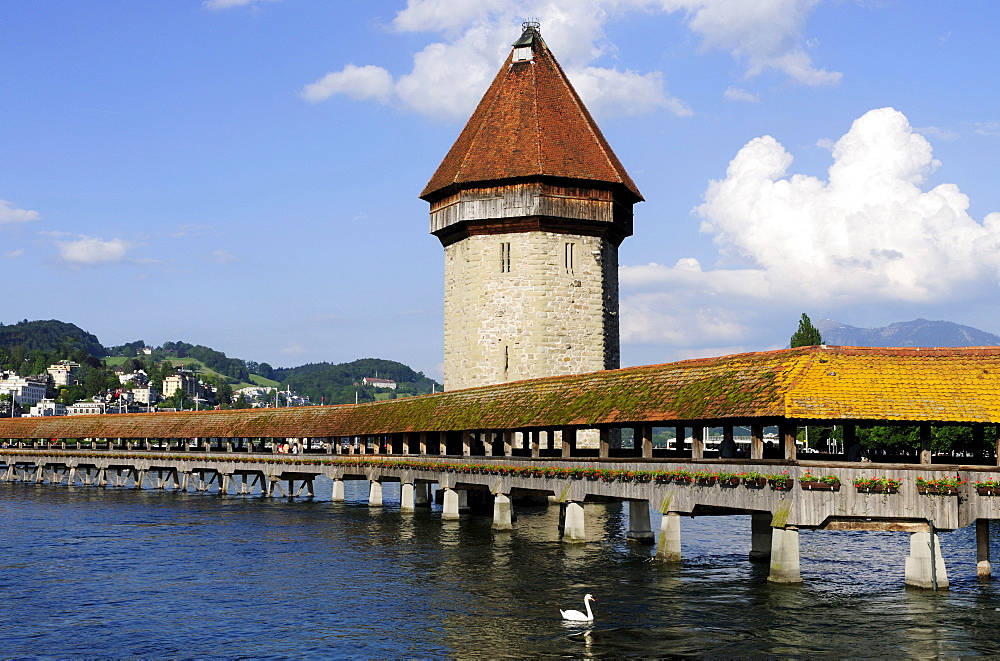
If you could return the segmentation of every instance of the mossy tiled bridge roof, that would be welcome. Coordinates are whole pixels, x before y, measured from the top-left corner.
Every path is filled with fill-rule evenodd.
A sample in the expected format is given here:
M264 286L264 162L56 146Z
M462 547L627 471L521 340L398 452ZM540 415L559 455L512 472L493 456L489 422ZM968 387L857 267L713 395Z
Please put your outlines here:
M0 438L26 438L337 437L431 431L617 426L652 423L665 426L677 423L776 423L783 420L890 421L984 423L1000 422L1000 347L928 349L895 349L816 346L531 380L368 404L318 407L0 419Z

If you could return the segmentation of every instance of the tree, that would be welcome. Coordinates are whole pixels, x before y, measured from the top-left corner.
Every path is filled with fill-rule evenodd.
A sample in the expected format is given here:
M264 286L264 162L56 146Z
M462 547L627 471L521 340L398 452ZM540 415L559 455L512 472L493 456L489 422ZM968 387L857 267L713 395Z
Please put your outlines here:
M810 319L807 314L803 313L801 317L797 331L790 337L790 345L792 348L806 346L811 346L823 344L823 340L819 330L813 326Z

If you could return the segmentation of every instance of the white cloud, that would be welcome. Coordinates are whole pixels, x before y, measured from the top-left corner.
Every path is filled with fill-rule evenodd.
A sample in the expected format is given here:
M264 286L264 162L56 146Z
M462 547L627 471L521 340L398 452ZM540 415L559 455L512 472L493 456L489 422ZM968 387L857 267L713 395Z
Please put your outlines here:
M210 259L216 263L221 264L228 264L240 262L240 258L228 252L221 250L215 250L210 255Z
M814 68L804 49L802 31L816 0L763 0L755 3L742 0L578 0L568 5L564 0L409 0L391 24L398 32L439 34L442 38L414 54L411 72L394 77L386 69L373 65L358 66L350 64L304 87L300 95L313 103L338 94L385 103L395 103L403 109L446 120L463 119L470 114L517 35L517 25L526 15L540 19L543 35L588 106L599 115L633 115L663 109L680 116L691 114L687 105L667 93L662 72L640 72L595 66L595 61L618 50L605 34L604 25L632 13L683 13L688 27L701 37L704 48L726 50L746 64L748 77L773 69L809 85L836 83L841 75ZM753 96L743 90L743 101Z
M287 355L300 355L308 352L307 350L298 344L290 346L280 349L280 353Z
M37 211L21 209L16 206L12 203L4 200L0 200L0 225L35 221L40 220L41 216Z
M105 241L97 238L84 236L74 240L55 240L60 258L65 262L74 265L93 265L123 261L131 245L125 241L117 238Z
M22 256L26 252L22 249L13 250L9 251L3 253L3 258L11 260L16 259Z
M991 137L996 137L1000 136L1000 123L993 121L987 122L978 122L973 125L973 132L979 135Z
M690 109L679 100L668 96L665 92L661 73L655 72L644 74L629 70L622 72L612 69L588 67L576 71L573 77L574 87L583 99L590 111L597 115L616 115L631 116L648 114L659 108L665 109L677 116L687 116L692 114Z
M951 141L960 138L959 134L950 130L934 126L928 126L924 127L915 127L914 130L919 133L925 136L933 136L943 140Z
M170 237L178 238L191 235L197 236L203 234L212 227L208 226L195 224L184 224L179 226L174 232L170 233Z
M759 103L760 99L759 95L750 92L744 89L731 86L724 91L724 99L731 101L740 101L750 103Z
M825 85L838 83L842 74L814 68L811 59L804 49L803 30L806 19L819 0L757 0L751 3L744 0L660 0L657 4L667 11L683 10L688 14L688 27L701 37L705 48L729 51L733 57L746 63L748 78L770 69L780 71L798 82L809 85Z
M280 1L278 0L204 0L203 5L205 8L213 10L223 10L236 7L249 6L256 6L258 3L263 2Z
M627 343L660 342L683 346L745 341L750 328L765 315L788 309L836 308L849 305L938 304L988 294L995 297L1000 276L1000 213L990 213L980 223L968 215L969 201L955 184L945 183L925 191L921 187L938 164L926 139L911 128L904 114L888 107L865 113L832 147L833 162L826 180L788 172L793 157L770 135L749 141L730 163L724 180L710 182L701 205L695 209L704 232L713 234L723 264L741 264L742 268L703 270L697 259L682 259L672 267L656 264L622 267L622 337Z
M393 83L390 73L381 67L370 65L359 67L349 63L342 71L329 73L314 83L305 86L300 94L306 101L315 102L325 100L336 94L343 93L356 100L374 99L382 103L387 103L393 93Z

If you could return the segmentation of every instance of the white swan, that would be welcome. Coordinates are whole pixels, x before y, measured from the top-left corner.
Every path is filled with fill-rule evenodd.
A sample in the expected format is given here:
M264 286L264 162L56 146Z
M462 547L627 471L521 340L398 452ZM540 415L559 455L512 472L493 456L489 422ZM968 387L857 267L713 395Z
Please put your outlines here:
M563 619L573 621L593 621L593 615L589 601L596 601L592 595L588 593L584 598L586 613L576 610L560 610Z

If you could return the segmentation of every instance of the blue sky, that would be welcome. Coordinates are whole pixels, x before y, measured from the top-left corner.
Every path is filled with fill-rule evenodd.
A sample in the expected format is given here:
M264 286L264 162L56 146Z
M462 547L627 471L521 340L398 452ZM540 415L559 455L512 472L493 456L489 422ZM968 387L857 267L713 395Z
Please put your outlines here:
M919 317L951 320L1000 334L1000 102L997 42L1000 2L981 1L631 0L420 0L375 2L355 0L10 0L0 6L0 262L8 287L0 299L0 322L55 318L81 325L109 345L136 340L203 343L233 356L285 366L374 356L398 360L439 379L442 350L442 249L428 230L427 205L416 197L452 143L528 18L533 18L647 200L636 207L635 234L621 245L623 365L784 347L802 312L866 328Z

